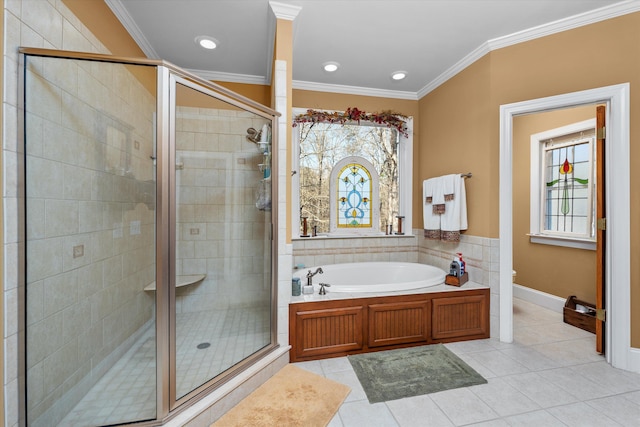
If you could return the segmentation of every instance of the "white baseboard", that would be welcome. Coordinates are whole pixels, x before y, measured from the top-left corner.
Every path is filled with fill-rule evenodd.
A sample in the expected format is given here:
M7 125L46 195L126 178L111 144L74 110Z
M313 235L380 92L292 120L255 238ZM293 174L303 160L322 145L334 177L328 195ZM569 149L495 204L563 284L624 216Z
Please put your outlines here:
M517 284L513 284L513 297L538 305L558 313L563 313L563 308L566 301L565 299L547 293L523 286Z
M627 370L638 373L640 373L640 349L631 347L629 350L629 365L627 368Z

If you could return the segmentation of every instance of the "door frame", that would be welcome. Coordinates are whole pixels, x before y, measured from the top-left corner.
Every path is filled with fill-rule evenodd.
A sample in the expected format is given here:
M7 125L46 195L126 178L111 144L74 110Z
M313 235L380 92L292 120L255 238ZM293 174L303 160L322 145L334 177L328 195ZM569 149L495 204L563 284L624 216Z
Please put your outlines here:
M630 83L616 85L508 104L500 105L500 146L499 209L500 284L499 319L500 341L513 342L513 291L512 282L513 260L513 214L512 210L513 138L513 120L515 116L589 104L607 103L607 137L605 166L606 210L609 216L607 223L605 265L605 278L607 321L605 325L605 359L616 368L640 372L640 350L630 348L630 237L628 232L630 224L630 165L629 161L630 119Z

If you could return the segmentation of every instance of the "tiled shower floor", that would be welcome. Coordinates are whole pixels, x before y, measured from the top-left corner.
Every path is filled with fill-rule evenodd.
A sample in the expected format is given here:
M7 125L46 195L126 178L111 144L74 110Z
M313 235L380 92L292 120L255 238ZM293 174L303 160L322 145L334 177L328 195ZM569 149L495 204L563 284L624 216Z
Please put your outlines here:
M270 312L264 309L240 308L231 310L220 310L178 314L176 325L176 376L178 380L177 395L182 396L269 343ZM68 427L81 427L122 423L129 421L155 418L156 408L156 374L155 329L151 328L136 343L129 352L114 365L58 425Z

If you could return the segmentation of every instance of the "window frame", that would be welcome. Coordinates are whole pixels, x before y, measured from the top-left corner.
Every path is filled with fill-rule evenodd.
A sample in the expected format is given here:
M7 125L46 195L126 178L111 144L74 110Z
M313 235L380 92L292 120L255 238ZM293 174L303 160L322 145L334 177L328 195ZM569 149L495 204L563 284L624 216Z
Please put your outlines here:
M399 133L398 160L398 182L399 214L403 216L403 230L407 230L403 236L413 236L412 223L413 172L413 117L407 117L406 122L408 137ZM299 177L300 141L299 129L294 127L292 133L291 166L291 209L290 213L291 219L291 240L309 239L300 237L299 231L301 222L300 213L300 184ZM390 237L385 235L383 231L367 234L358 234L350 235L338 234L332 236L331 232L325 236L320 236L313 238L337 238ZM309 108L292 108L293 117L306 112ZM384 127L384 125L362 121L363 125ZM322 110L330 113L335 110ZM398 226L394 223L394 229Z
M556 232L545 230L543 224L545 217L544 212L546 199L545 194L546 189L543 184L544 170L544 141L583 131L594 131L597 119L593 118L579 122L531 135L530 140L530 162L531 166L530 175L530 231L528 235L531 243L544 244L590 250L596 250L596 239L594 231L595 211L595 183L594 153L595 139L591 148L589 186L588 193L591 229L590 236L583 234L563 232Z

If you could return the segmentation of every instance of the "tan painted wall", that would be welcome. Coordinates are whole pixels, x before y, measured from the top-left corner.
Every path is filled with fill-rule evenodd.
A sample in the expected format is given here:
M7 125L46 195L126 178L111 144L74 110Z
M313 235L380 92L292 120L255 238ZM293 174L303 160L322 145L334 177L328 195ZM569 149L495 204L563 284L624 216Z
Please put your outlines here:
M61 0L91 31L110 52L114 55L130 57L146 57L135 41L131 37L117 18L103 0Z
M271 106L271 86L228 82L214 81L219 85L224 87L261 104L265 106Z
M492 144L498 146L498 140L490 137L492 118L498 119L498 110L492 113L489 109L490 91L490 62L487 56L477 62L419 101L419 121L422 132L419 139L418 166L414 171L419 184L413 191L422 193L422 180L446 174L471 172L474 176L466 181L468 224L467 234L486 237L497 237L497 209L494 217L489 207L498 202L498 161L497 148L493 149ZM417 218L422 218L421 202L413 202L419 213ZM495 223L496 232L492 232ZM422 226L419 221L416 226Z
M579 299L595 303L596 286L595 281L595 272L596 260L595 251L530 243L528 235L530 228L530 178L531 174L530 135L589 119L595 117L595 105L521 116L515 118L513 122L513 166L514 170L513 179L513 266L517 273L516 283L521 285L564 298L575 294Z
M499 106L504 104L627 82L631 88L631 158L631 183L640 182L640 155L638 149L638 125L640 117L640 13L635 13L493 51L420 100L420 118L422 131L419 174L424 177L444 171L451 172L468 168L475 175L468 183L467 192L469 200L469 234L498 238L499 222ZM640 348L640 263L631 261L631 301L632 345ZM631 200L631 236L638 236L640 231L640 194L632 185ZM640 256L640 239L631 238L631 260L638 260Z

